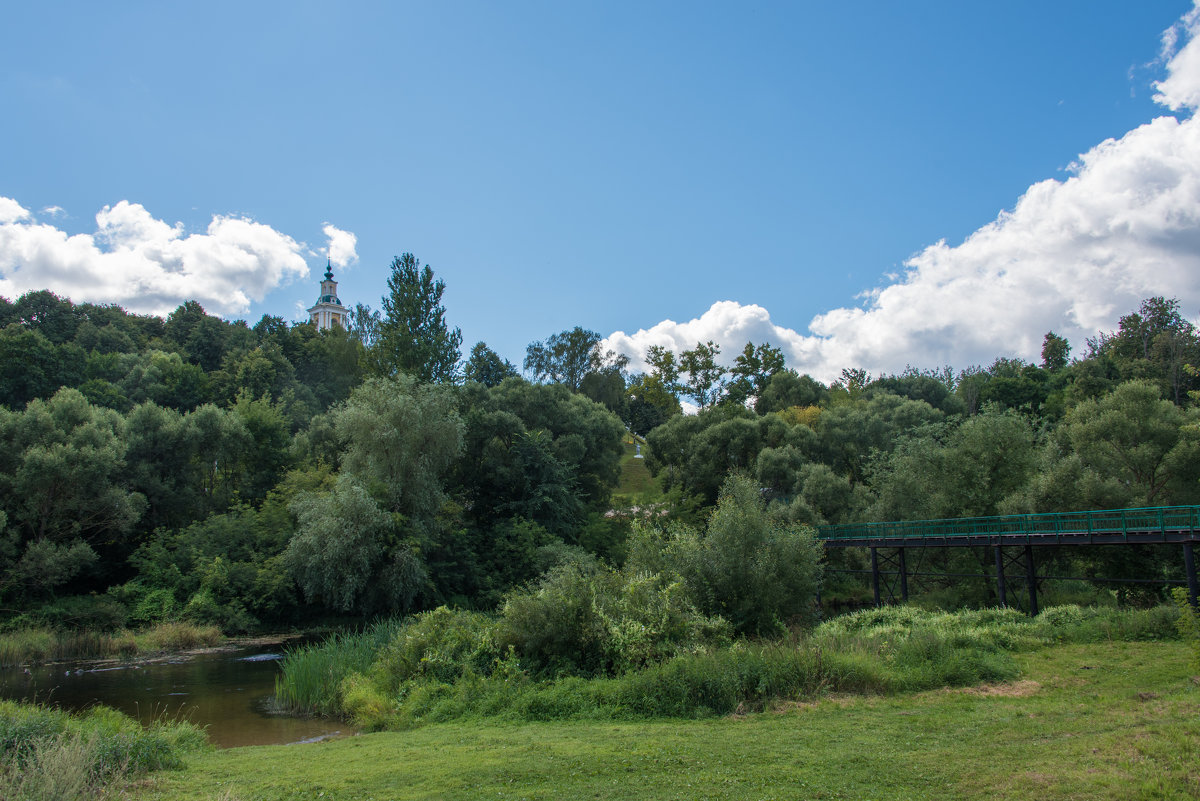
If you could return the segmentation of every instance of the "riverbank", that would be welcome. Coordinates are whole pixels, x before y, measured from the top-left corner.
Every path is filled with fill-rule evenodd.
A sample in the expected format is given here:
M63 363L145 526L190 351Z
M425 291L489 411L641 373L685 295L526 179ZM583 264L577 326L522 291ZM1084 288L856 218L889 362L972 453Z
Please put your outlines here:
M263 635L226 637L216 626L201 626L185 623L164 623L141 629L107 633L87 631L60 631L36 628L0 633L0 668L53 664L61 662L91 661L97 664L109 663L142 662L247 648L282 646L289 642L312 637L312 633L292 632Z
M523 798L535 799L722 798L1163 799L1200 797L1200 686L1188 667L1188 646L1177 642L1102 642L1050 646L1015 655L1021 675L1015 682L893 696L826 696L808 703L783 704L763 712L700 720L580 721L513 724L478 721L431 725L406 732L373 734L309 745L243 748L197 755L184 770L154 775L129 788L141 799L240 800L314 798L339 800Z

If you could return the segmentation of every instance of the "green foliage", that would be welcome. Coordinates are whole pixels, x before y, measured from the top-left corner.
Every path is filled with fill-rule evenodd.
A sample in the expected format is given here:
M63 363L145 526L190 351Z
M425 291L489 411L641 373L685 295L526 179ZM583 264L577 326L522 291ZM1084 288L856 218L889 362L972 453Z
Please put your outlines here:
M635 670L674 654L702 648L725 640L728 635L724 621L699 614L681 583L650 572L616 572L603 567L567 563L551 569L535 587L510 593L503 605L494 635L501 650L512 648L520 659L539 675L609 675Z
M1035 434L1027 419L1012 411L1000 411L993 407L969 418L954 428L932 426L918 431L902 441L889 457L876 463L870 482L877 497L868 519L889 520L987 516L999 514L1006 499L1022 490L1029 480L1036 462Z
M474 345L464 369L464 380L480 383L489 388L497 386L507 378L514 378L518 376L516 367L487 346L485 342L480 341Z
M755 400L755 410L760 416L772 412L779 412L792 407L802 407L815 406L828 398L828 390L824 385L807 375L799 375L793 370L784 369L774 373Z
M715 360L720 353L719 346L710 341L706 343L697 343L696 347L679 354L679 371L687 376L682 383L683 393L694 401L697 407L703 409L714 405L720 398L725 388L723 377L728 371Z
M706 615L718 616L730 622L736 632L750 634L778 633L793 624L806 625L815 618L815 599L821 580L820 547L810 529L783 527L770 518L756 483L747 477L734 475L725 481L716 509L703 532L681 525L663 532L646 527L636 527L625 569L659 571L681 579L696 607Z
M278 709L301 713L327 715L338 714L342 709L339 689L346 678L353 673L367 674L379 651L392 641L404 624L399 620L387 619L376 623L357 633L334 634L319 644L304 646L286 653L280 665L280 673L276 680L273 702Z
M34 400L23 413L0 413L0 492L11 525L16 523L29 539L48 539L60 542L77 538L91 539L124 534L135 524L144 509L144 498L122 487L120 479L124 464L124 420L112 410L93 408L77 390L63 388L48 401Z
M1105 482L1124 488L1124 497L1118 507L1194 503L1200 496L1200 433L1194 425L1196 417L1160 397L1158 389L1144 382L1127 382L1100 400L1081 402L1069 415L1059 433L1060 440L1078 455L1084 469L1092 471Z
M454 379L460 355L461 333L459 329L448 330L445 321L445 309L440 303L446 285L441 279L434 281L432 269L427 265L422 268L413 253L405 253L393 260L388 281L389 294L382 299L383 317L378 326L378 340L369 352L369 357L377 373L384 376L410 375L421 382L446 382Z
M398 542L394 520L351 475L343 473L330 493L302 493L290 506L297 519L297 531L283 556L284 562L309 600L322 602L331 608L343 611L356 610L367 612L383 609L407 609L424 587L426 578L424 567L409 545Z
M377 496L384 509L403 514L418 525L432 519L444 501L442 478L457 457L462 446L463 426L447 387L420 383L408 374L386 378L371 378L355 389L348 401L333 412L333 423L339 439L346 444L341 459L343 473L353 475Z
M58 801L93 799L107 793L109 787L129 776L160 770L183 767L183 757L207 747L206 735L191 723L158 719L145 728L139 722L108 707L95 706L79 716L42 706L0 700L0 797L16 799L44 799Z
M1192 653L1190 667L1194 670L1200 672L1200 612L1192 604L1185 588L1175 588L1172 592L1172 597L1178 612L1177 627L1181 638L1190 646Z

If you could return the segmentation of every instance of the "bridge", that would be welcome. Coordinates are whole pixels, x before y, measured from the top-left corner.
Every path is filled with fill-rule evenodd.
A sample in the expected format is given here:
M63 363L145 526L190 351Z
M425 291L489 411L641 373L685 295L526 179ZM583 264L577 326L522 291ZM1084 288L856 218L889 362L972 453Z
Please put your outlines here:
M882 604L881 578L898 579L901 600L908 600L907 550L912 548L984 546L994 548L996 589L1001 605L1006 605L1007 582L1006 573L1016 567L1025 573L1031 616L1038 613L1034 547L1056 545L1079 546L1086 545L1181 544L1189 597L1193 605L1197 604L1198 587L1193 545L1200 540L1200 506L1165 507L872 523L819 526L817 535L826 547L864 547L870 549L872 582L876 606Z

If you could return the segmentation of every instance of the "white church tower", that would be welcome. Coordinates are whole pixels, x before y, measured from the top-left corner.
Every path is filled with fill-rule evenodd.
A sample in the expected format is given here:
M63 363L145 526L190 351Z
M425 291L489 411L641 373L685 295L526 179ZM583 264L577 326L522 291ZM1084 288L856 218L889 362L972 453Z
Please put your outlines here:
M327 269L324 275L324 279L321 283L321 293L316 304L308 310L310 321L315 324L318 330L324 330L329 329L336 325L343 328L347 328L349 310L341 304L337 294L337 283L333 278L331 263L327 259Z

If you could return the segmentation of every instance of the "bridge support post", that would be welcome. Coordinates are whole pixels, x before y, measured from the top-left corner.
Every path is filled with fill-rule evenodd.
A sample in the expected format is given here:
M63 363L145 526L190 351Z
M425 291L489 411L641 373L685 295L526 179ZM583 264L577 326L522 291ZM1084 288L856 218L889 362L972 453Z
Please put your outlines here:
M906 549L902 547L898 549L898 564L900 580L901 596L903 602L907 603L908 599L908 579L906 561Z
M1007 607L1006 596L1006 578L1005 580L1002 546L998 544L994 547L997 583L997 594L999 607Z
M1197 608L1199 589L1194 554L1193 542L1186 542L1183 544L1184 552L1185 570L1187 578L1188 592L1189 601L1193 608Z
M871 546L870 550L871 558L872 582L874 601L875 608L881 607L880 577L878 561L877 548Z
M1039 612L1037 597L1037 582L1035 572L1033 552L1032 544L1025 544L1025 557L1030 606L1029 613L1031 617L1036 616Z

